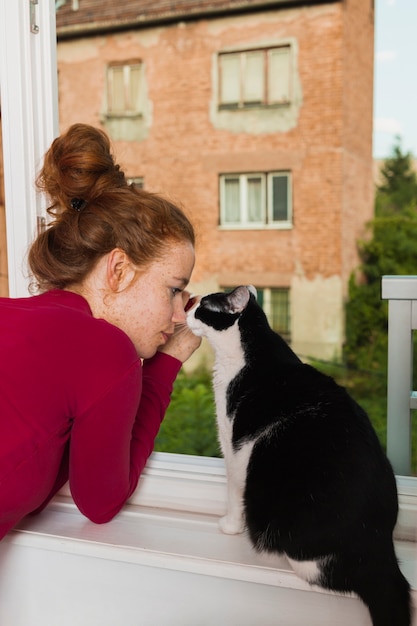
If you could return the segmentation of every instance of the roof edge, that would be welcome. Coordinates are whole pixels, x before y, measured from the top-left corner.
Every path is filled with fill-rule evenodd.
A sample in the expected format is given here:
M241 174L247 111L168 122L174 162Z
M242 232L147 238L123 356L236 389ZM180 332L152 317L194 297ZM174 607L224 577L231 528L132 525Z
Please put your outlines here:
M136 29L182 21L191 21L208 17L214 17L228 15L263 11L324 4L344 3L344 0L264 0L254 5L252 0L242 0L235 5L222 8L217 7L202 9L197 8L181 12L169 11L158 15L140 16L134 19L121 20L114 20L84 24L78 24L67 26L57 27L57 40L61 40L79 38L88 35L99 35L111 32L117 32L134 28Z

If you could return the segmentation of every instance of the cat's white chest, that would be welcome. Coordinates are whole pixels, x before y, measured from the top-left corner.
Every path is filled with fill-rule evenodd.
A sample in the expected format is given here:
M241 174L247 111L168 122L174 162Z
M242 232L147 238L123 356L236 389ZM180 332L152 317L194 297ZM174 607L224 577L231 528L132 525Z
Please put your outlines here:
M226 398L228 385L236 376L245 364L244 352L241 344L240 331L237 323L220 333L214 334L214 337L209 337L215 352L215 362L213 372L213 382L215 394L216 408L221 409L221 413L225 415L226 409Z
M227 454L231 446L232 432L232 424L233 426L232 416L229 416L227 412L227 388L230 381L225 379L217 369L213 378L213 382L216 410L216 415L219 438L221 444L223 455Z
M246 479L247 464L253 447L253 443L246 443L237 450L233 446L233 428L234 416L228 413L227 403L228 389L229 385L245 365L244 354L238 337L234 335L235 340L232 351L229 344L227 353L220 349L216 350L216 358L213 376L213 382L215 398L218 433L226 468L227 478L228 502L227 513L220 521L220 526L224 532L234 534L243 531L245 524L243 510L243 492ZM237 328L232 327L228 332L230 341L232 332L238 332ZM226 347L223 342L222 347Z

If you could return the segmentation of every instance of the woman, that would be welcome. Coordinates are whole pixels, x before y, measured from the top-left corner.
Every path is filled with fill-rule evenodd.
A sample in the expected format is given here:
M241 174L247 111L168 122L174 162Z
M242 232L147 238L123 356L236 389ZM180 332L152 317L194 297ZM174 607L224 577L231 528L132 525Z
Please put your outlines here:
M124 174L113 160L107 135L89 126L78 123L52 143L36 185L50 197L51 224L34 242L29 252L29 265L40 294L25 298L0 300L0 540L25 514L41 510L68 479L75 503L83 514L96 523L109 522L118 512L135 489L169 403L172 386L181 365L200 344L186 327L184 309L189 297L185 290L194 265L194 231L186 216L170 202L127 184Z

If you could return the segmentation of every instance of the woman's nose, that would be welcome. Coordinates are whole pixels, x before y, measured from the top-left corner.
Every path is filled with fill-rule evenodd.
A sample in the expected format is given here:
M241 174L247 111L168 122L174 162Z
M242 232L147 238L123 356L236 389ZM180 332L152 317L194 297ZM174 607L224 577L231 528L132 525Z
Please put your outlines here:
M184 308L184 304L182 298L176 298L174 304L174 308L173 312L172 321L175 323L185 322L186 318L186 314Z

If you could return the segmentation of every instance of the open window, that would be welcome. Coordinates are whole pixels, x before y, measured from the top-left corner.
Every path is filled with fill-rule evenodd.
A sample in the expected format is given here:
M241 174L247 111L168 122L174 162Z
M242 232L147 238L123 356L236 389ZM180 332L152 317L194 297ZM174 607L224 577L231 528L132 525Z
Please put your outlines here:
M25 268L26 251L36 232L38 221L46 216L42 199L35 193L33 182L35 178L36 170L51 142L58 132L56 57L56 40L54 26L54 2L34 4L30 12L26 3L1 0L0 5L0 46L1 104L3 135L5 192L8 252L9 288L10 296L28 296L28 283ZM228 225L259 223L263 226L273 221L289 224L291 219L290 173L281 172L249 173L225 175L221 177L224 218ZM193 479L194 473L186 468L181 476L186 479L181 485L182 493L177 495L180 500L187 489L198 489L199 498L205 499L207 482L206 478L200 482ZM406 502L415 508L417 479L399 476L398 481ZM162 460L163 470L169 478L170 488L179 489L178 472L172 465L167 454ZM200 458L196 457L190 459L190 468L205 464ZM415 518L411 519L411 512L407 528L415 528Z

